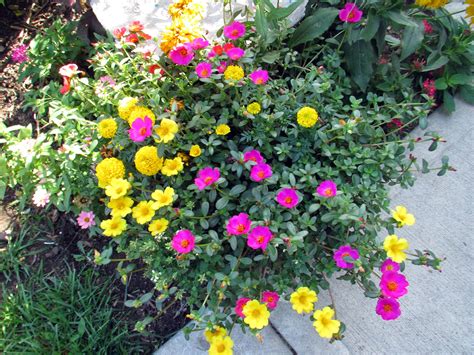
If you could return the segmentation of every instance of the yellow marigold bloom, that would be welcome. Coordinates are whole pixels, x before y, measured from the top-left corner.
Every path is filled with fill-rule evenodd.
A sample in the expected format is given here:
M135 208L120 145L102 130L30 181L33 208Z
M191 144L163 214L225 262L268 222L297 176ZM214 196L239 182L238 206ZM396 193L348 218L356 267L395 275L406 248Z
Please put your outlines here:
M99 122L98 125L98 131L101 137L108 139L113 138L115 135L117 131L118 126L116 122L113 118L107 118L109 119L104 119Z
M253 102L247 106L247 112L253 115L256 115L261 112L261 105L257 102Z
M184 165L180 157L176 157L173 159L166 159L163 166L161 170L161 173L166 176L171 176L176 175L183 170L184 166Z
M207 329L204 334L205 338L206 338L207 342L211 344L213 340L223 337L227 335L227 332L225 328L218 326L214 326L212 330Z
M132 210L132 217L136 219L137 223L142 224L144 224L150 221L151 221L155 214L155 210L152 208L153 202L154 201L140 201Z
M119 117L127 121L129 117L131 112L135 107L138 102L138 98L129 97L125 97L119 102L118 111Z
M322 338L332 338L334 334L338 334L340 327L340 321L333 319L335 313L333 309L329 307L325 307L321 310L316 310L313 316L315 320L312 324L318 333Z
M297 116L297 121L299 125L306 128L310 128L314 126L317 122L319 117L317 111L314 109L310 107L303 107L298 111Z
M148 116L152 121L155 125L156 117L153 112L149 109L145 107L141 106L135 106L131 111L127 120L130 126L131 126L134 121L138 118L142 118L142 119L146 116Z
M197 21L195 21L192 17L188 16L183 16L173 20L170 26L168 26L162 33L162 39L160 43L160 47L163 52L167 53L177 45L179 44L191 42L197 38L202 37L202 30Z
M134 202L133 202L132 198L128 197L121 197L121 198L110 200L110 201L107 205L107 207L111 209L111 215L114 217L121 217L123 218L127 216L132 211L131 208L132 207Z
M126 180L121 178L113 178L108 186L106 186L105 191L106 195L110 197L112 199L117 199L126 195L131 188L131 184Z
M178 131L179 128L177 123L171 119L163 118L160 122L160 126L155 129L155 131L159 136L160 137L158 141L159 143L164 142L162 143L167 143L172 140L174 139L175 135Z
M304 312L308 313L314 310L314 303L318 301L317 295L315 291L311 290L307 287L299 287L296 291L292 293L290 297L290 301L292 305L292 307L296 312L300 314Z
M231 65L227 67L224 73L224 76L226 80L240 81L244 76L244 70L239 66L235 65Z
M159 218L161 219L154 220L149 224L148 231L153 235L151 236L155 236L164 232L168 229L169 221L163 218Z
M168 12L173 19L177 19L182 17L182 15L195 18L197 20L202 19L204 10L204 7L201 1L191 0L179 0L176 1L168 7Z
M385 239L383 245L384 249L386 252L388 257L395 262L400 263L404 261L407 257L404 251L408 249L409 245L408 241L404 238L399 239L397 235L388 235Z
M413 214L409 214L404 206L396 206L395 211L392 210L392 217L398 222L400 226L402 226L406 225L411 226L415 224L415 218Z
M257 300L251 300L246 303L242 311L245 316L244 321L252 329L261 329L268 325L268 321L270 314L266 305L261 303Z
M170 205L173 203L174 193L174 189L170 187L166 187L165 190L158 190L158 189L153 192L151 196L153 200L157 201L151 206L156 210L160 209L162 207Z
M96 168L96 175L98 179L98 185L100 188L104 188L109 185L112 179L117 178L123 178L125 175L125 167L122 161L116 158L106 158L99 163Z
M210 345L209 351L209 355L232 355L233 353L233 349L232 349L234 344L232 340L229 336L226 336L222 337L217 337Z
M146 146L139 149L135 155L134 163L137 170L144 175L151 176L157 174L163 166L163 158L159 157L157 148L152 146Z
M218 135L227 135L231 131L230 127L226 124L221 124L216 127L215 132Z
M189 155L192 157L198 157L200 156L202 152L200 146L198 145L194 145L190 148Z
M419 6L426 7L430 8L435 9L445 6L449 1L450 0L416 0L416 4Z
M114 217L111 219L105 220L101 222L100 227L104 230L103 234L106 236L114 237L118 236L123 233L126 229L127 228L127 224L125 220L119 217Z

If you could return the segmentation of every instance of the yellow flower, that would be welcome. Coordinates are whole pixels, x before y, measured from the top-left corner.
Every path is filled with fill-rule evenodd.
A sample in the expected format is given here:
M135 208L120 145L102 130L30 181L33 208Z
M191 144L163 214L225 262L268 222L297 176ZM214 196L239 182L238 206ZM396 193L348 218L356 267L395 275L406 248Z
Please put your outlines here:
M333 319L335 313L333 309L329 307L325 307L321 310L316 310L313 316L315 320L312 324L320 336L324 338L332 338L333 335L338 333L340 328L340 321Z
M114 217L121 217L123 218L127 216L132 211L131 208L132 207L134 202L133 201L130 197L121 197L121 198L110 200L110 201L107 205L108 208L112 209L111 214Z
M98 131L101 136L101 137L109 139L114 137L116 133L118 126L116 122L113 118L107 118L109 119L104 119L99 122L98 125Z
M409 214L404 206L396 206L395 211L392 210L392 217L398 222L400 226L409 225L407 226L411 226L416 223L415 222L415 218L413 214Z
M106 236L114 237L118 236L123 233L126 229L127 228L127 224L125 220L119 217L113 217L113 218L106 220L102 221L100 225L100 227L104 230L103 234Z
M129 97L125 97L119 102L118 111L119 117L127 121L129 117L131 112L135 107L138 102L138 98Z
M157 210L161 208L162 207L170 205L173 203L174 193L174 189L170 187L166 187L164 191L162 190L156 190L151 194L152 199L157 201L153 203L153 209Z
M225 328L218 326L214 326L212 330L207 329L204 334L205 337L208 343L212 343L212 341L218 338L221 338L227 335L227 332Z
M408 249L409 247L408 241L404 238L399 239L397 235L388 235L384 241L383 247L387 254L387 256L395 262L400 263L404 261L407 257L404 251Z
M215 131L217 135L227 135L231 131L229 126L226 124L221 124L216 127Z
M416 5L426 7L434 9L439 8L446 5L449 1L450 0L416 0Z
M164 118L160 121L160 126L155 129L155 131L159 136L160 137L158 141L159 143L164 142L162 143L167 143L172 140L174 139L175 135L178 131L178 124L174 121L170 119Z
M163 166L161 170L161 173L166 176L171 176L176 175L181 171L183 170L184 166L182 161L180 157L176 157L173 159L166 159Z
M163 218L161 218L151 222L149 225L148 230L152 235L152 236L156 236L158 234L165 232L168 227L169 223L169 221Z
M109 185L112 179L117 178L123 178L125 175L125 167L122 161L116 158L106 158L99 163L96 168L96 175L98 179L98 185L100 188L104 188Z
M149 109L145 107L139 106L135 106L131 111L127 120L130 126L131 126L134 121L138 118L142 119L146 116L148 116L152 121L155 125L156 117L153 112Z
M200 156L202 152L200 146L198 145L194 145L190 148L189 155L192 157L198 157Z
M253 102L247 106L247 110L250 114L255 115L261 112L261 105L257 102Z
M268 320L270 316L270 312L268 310L266 305L261 303L257 300L251 300L246 303L242 311L245 316L244 321L252 329L261 329L268 325Z
M217 338L211 343L208 354L211 355L230 355L234 354L232 349L234 344L232 340L229 336L225 336L223 337L219 337Z
M163 52L167 53L177 45L179 44L191 42L197 38L202 37L202 30L197 21L196 21L190 16L180 16L180 18L175 18L170 25L166 27L165 31L162 32L162 39L160 43L160 47Z
M230 80L237 81L241 80L244 76L245 75L243 69L239 66L235 65L231 65L227 67L224 73L224 76L226 80Z
M152 146L146 146L139 149L135 155L134 163L137 170L144 175L151 176L157 174L163 166L163 158L159 157L157 148Z
M112 199L117 199L126 195L128 191L131 187L131 185L127 180L120 178L113 178L108 186L106 186L105 191L106 195L110 197Z
M139 224L144 224L150 221L151 221L155 214L155 210L152 208L153 202L151 201L142 201L132 209L132 214L133 218L135 218Z
M297 121L299 125L306 128L310 128L314 126L317 122L319 117L317 111L314 109L310 107L303 107L298 111L297 116Z
M307 287L299 287L296 291L292 293L290 297L290 301L292 305L292 307L296 312L300 314L304 312L308 313L314 310L314 303L318 301L317 295L315 291L311 290Z

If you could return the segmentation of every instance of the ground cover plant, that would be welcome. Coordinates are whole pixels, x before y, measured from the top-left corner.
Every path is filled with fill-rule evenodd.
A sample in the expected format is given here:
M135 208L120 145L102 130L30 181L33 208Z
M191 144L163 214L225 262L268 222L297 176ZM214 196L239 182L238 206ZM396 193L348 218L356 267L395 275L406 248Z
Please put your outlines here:
M193 320L186 332L205 330L211 353L231 353L233 343L229 335L236 324L257 334L266 326L280 298L289 299L297 313L312 313L315 329L324 339L342 339L345 329L341 313L335 319L335 304L320 305L316 294L330 287L331 276L351 282L374 301L374 311L384 320L398 319L402 311L399 299L408 293L409 278L403 274L406 262L440 269L441 259L430 251L409 250L409 241L397 237L396 228L409 228L416 220L403 206L391 206L387 186L411 187L415 171L436 171L440 176L452 169L446 156L434 167L410 154L416 144L425 144L434 151L444 138L428 130L423 137L411 137L407 130L416 123L425 128L436 97L424 87L423 71L404 68L403 60L417 55L431 56L435 45L439 59L448 51L470 61L470 32L432 3L422 2L409 6L399 0L388 7L382 0L359 4L336 1L310 2L307 17L295 30L284 23L291 10L274 8L268 1L257 2L255 22L230 21L212 44L199 32L200 4L193 1L175 1L169 8L173 21L161 43L153 42L139 21L114 31L114 37L100 38L92 50L89 68L66 62L58 71L62 82L48 82L49 93L41 128L2 126L4 152L0 161L3 173L9 187L23 187L22 204L32 201L38 208L56 207L76 215L78 227L89 231L92 238L110 238L109 245L94 255L96 265L113 263L113 251L125 254L117 268L124 279L133 270L132 263L140 263L156 289L126 302L129 307L152 305L164 312L176 302L185 301L189 308L188 318ZM459 84L468 93L473 80L459 68L456 58L441 65L445 70L435 81L439 90L450 88L443 96L445 105ZM419 37L420 23L428 14L437 30L446 34L446 42L439 46L432 37ZM385 32L381 44L374 36L387 27L386 20L405 36L398 43ZM391 60L370 72L359 73L353 70L375 66L375 51ZM322 17L331 19L325 29L307 28ZM360 59L348 58L348 52L374 59L366 66ZM146 317L135 326L143 331L154 317ZM408 50L404 41L414 35L418 40ZM159 46L165 52L158 56L154 50Z

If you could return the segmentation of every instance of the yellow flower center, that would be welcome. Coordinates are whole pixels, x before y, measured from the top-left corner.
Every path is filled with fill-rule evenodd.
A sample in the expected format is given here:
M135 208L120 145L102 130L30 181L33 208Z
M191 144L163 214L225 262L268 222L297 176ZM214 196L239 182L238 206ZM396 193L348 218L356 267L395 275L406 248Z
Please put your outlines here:
M306 295L300 295L299 297L299 301L302 305L303 304L307 303L307 299Z
M392 311L392 306L390 304L386 304L383 306L383 310L386 312L388 312Z
M393 266L392 265L388 265L386 268L387 270L392 271L393 270Z
M326 188L324 191L324 193L327 197L328 196L332 195L332 190L330 188Z
M271 296L270 295L267 299L267 301L271 303L272 301L273 303L274 298Z
M387 287L390 291L393 291L397 289L397 283L392 281L390 282L388 282Z
M185 240L181 241L180 245L184 248L188 247L189 243L189 242L188 240Z
M207 177L204 179L205 183L210 183L212 181L212 177Z
M84 220L84 222L88 223L90 220L90 218L89 217L85 217Z
M262 244L264 240L264 237L262 236L258 236L257 239L258 243Z
M237 227L237 231L239 232L243 232L245 229L245 225L241 224L240 223Z
M259 309L256 309L252 311L252 316L256 318L259 318L261 315L261 313Z
M292 198L290 197L286 197L285 199L285 203L290 204L292 203Z
M140 129L139 132L140 135L145 135L147 130L144 126L143 128Z
M265 175L263 171L259 171L257 174L258 177L263 178L264 178Z
M223 353L226 349L225 344L221 343L217 345L216 349L219 353Z

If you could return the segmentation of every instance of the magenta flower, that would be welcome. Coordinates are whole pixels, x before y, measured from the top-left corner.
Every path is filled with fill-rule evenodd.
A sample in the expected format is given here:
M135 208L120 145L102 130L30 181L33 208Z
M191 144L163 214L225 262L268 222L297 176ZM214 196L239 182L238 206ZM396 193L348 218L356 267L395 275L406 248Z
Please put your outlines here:
M398 263L394 262L389 258L390 259L386 259L382 264L380 268L381 272L384 273L388 271L393 271L398 272L400 269L400 267Z
M29 58L27 54L27 46L23 44L14 49L11 56L12 61L16 63L22 63L28 60Z
M210 63L206 62L201 62L196 66L195 70L197 75L201 78L209 78L212 72L212 66Z
M233 60L238 60L242 57L244 56L245 52L244 50L238 47L232 47L234 48L230 48L226 53L229 58Z
M340 246L338 250L336 250L333 256L333 258L335 261L337 266L344 269L350 269L354 267L354 264L346 261L343 257L350 257L354 260L356 260L360 258L359 254L357 250L350 247L350 245L343 245L345 246Z
M95 225L95 216L93 212L91 211L82 211L77 218L77 222L81 229L87 229Z
M255 85L262 85L266 84L269 79L268 71L259 69L260 70L256 70L249 75L249 77Z
M273 235L271 231L268 227L264 226L257 226L252 229L253 230L248 234L247 244L250 248L255 249L260 249L265 250L268 244L273 237Z
M226 228L229 235L243 235L248 233L250 229L251 224L251 220L249 218L248 214L244 213L241 213L237 215L230 218L227 224Z
M230 39L235 40L245 35L245 31L246 31L245 25L237 21L234 21L233 23L227 26L225 26L223 32L225 37L229 38Z
M32 198L33 204L37 207L45 207L49 202L51 194L44 188L42 186L38 186L36 189Z
M288 208L292 208L296 206L299 202L299 197L295 190L291 188L285 188L278 193L276 197L277 202L282 206Z
M254 149L254 150L249 151L244 153L244 162L252 161L258 164L263 163L264 163L265 160L264 159L259 151Z
M383 320L393 320L398 318L401 314L400 306L399 302L395 299L391 298L379 298L376 307L376 314L377 314L381 316Z
M255 165L251 168L250 177L253 181L258 182L259 182L272 176L272 171L271 166L265 163L260 163L256 165Z
M190 43L186 43L177 46L169 52L169 57L175 64L185 66L189 64L193 59L195 54L192 47Z
M138 118L134 120L128 132L130 139L136 142L140 142L144 141L148 137L152 135L153 122L147 115L143 118Z
M236 301L235 312L239 317L244 318L245 318L245 315L243 313L243 309L244 307L250 299L250 298L241 297Z
M194 249L195 245L195 238L191 231L187 230L179 230L174 236L171 243L172 248L177 252L183 254L189 253L190 252Z
M204 189L208 186L211 185L218 180L220 176L220 172L218 168L207 167L202 169L198 172L198 176L194 181L200 191Z
M344 8L340 10L339 15L340 20L346 22L352 23L356 23L360 21L362 17L363 13L357 6L355 3L347 3Z
M261 302L266 304L269 309L272 310L276 308L279 300L279 296L278 293L271 291L265 291L262 293L262 297Z
M203 49L207 47L209 44L209 42L203 38L196 38L196 40L195 38L191 44L192 48L192 49L197 50Z
M336 195L337 191L337 186L335 182L331 180L326 180L322 182L321 182L317 188L317 192L320 196L325 197L332 197Z
M217 69L220 74L224 73L227 67L227 62L223 61L221 61L219 67L218 65Z
M404 275L400 274L395 271L388 271L383 274L379 285L381 289L382 294L387 297L398 298L402 297L408 292L407 288L409 285Z

